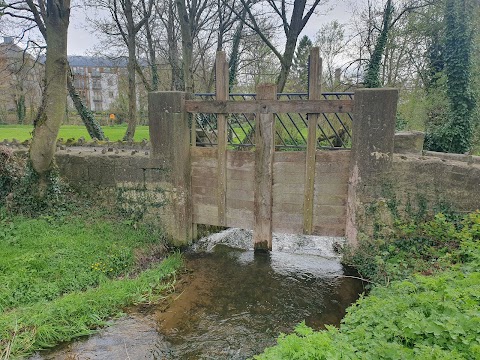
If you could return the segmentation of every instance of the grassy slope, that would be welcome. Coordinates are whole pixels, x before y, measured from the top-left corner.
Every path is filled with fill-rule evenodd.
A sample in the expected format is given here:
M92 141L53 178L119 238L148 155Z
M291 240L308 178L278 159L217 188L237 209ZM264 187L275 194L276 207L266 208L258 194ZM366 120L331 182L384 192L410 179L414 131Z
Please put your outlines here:
M162 240L161 235L146 229L136 230L124 224L100 218L96 219L95 214L83 216L71 216L60 221L49 218L27 219L20 217L7 218L0 212L0 243L2 250L0 257L0 359L8 352L15 356L25 355L42 348L46 348L82 335L90 333L107 319L121 312L122 307L149 300L171 286L172 276L181 265L181 256L174 255L135 277L128 276L139 272L139 260L146 251L157 249Z
M31 138L32 126L28 125L0 125L0 141L3 141L4 139L11 140L15 138L19 141L23 141ZM62 125L58 137L66 140L71 138L77 139L83 136L86 140L90 140L87 130L84 126L76 125ZM122 139L125 134L126 126L104 126L103 129L106 137L108 137L110 141L117 141ZM148 126L137 126L134 139L136 141L140 141L143 139L149 139Z

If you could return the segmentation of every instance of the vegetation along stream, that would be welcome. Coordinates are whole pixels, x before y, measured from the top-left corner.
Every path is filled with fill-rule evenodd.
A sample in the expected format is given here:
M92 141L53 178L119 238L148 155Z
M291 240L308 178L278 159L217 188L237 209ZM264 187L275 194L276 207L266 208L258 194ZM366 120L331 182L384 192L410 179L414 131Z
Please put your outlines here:
M250 249L251 233L232 229L199 241L185 256L188 272L183 277L168 306L157 306L146 310L140 309L88 339L68 345L48 354L36 355L33 359L62 359L66 358L85 359L109 359L118 358L143 359L245 359L262 352L265 347L273 345L280 332L289 333L301 321L316 329L321 329L326 324L338 325L349 305L356 300L363 289L362 282L349 276L349 271L343 267L331 249L335 239L308 238L299 236L278 236L274 238L274 251L269 254L255 254Z

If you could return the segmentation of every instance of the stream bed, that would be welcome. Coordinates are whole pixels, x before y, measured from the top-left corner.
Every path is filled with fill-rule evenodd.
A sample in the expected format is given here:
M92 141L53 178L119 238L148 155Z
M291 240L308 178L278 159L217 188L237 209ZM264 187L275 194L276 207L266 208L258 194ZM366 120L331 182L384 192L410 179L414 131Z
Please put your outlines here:
M182 278L169 306L151 306L134 309L124 318L114 321L111 326L86 339L62 346L52 352L37 354L32 359L245 359L262 352L266 347L274 345L280 332L290 333L297 324L305 320L306 324L316 329L322 329L325 324L338 325L345 314L345 310L364 290L362 282L348 275L354 275L342 266L332 249L337 239L303 237L279 236L274 239L274 251L268 254L255 254L250 248L252 235L247 232L233 229L198 242L185 256L188 271Z

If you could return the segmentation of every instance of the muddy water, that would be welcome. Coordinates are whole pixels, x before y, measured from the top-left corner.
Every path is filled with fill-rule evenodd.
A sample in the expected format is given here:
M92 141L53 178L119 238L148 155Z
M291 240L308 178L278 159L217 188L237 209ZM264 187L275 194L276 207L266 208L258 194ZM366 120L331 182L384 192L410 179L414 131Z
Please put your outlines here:
M349 274L340 264L338 259L321 257L312 253L311 248L299 253L300 246L290 253L277 251L267 254L256 255L250 250L235 249L219 243L211 252L186 254L188 274L183 277L181 286L166 309L152 308L145 314L135 313L86 340L71 344L55 352L35 357L35 359L132 359L245 359L261 352L265 347L273 345L280 332L288 333L300 322L305 320L308 325L320 330L326 324L338 325L348 306L357 299L363 288L361 281L344 276Z

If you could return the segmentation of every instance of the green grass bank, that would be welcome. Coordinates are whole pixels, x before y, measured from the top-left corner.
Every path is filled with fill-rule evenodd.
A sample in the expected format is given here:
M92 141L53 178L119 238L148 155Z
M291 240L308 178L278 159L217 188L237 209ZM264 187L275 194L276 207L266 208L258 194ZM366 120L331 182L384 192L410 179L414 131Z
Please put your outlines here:
M35 351L52 347L60 343L92 333L109 319L120 315L128 306L157 300L168 293L175 281L175 273L183 265L180 254L172 254L167 257L163 234L157 230L140 226L136 229L127 222L97 210L65 214L59 217L48 215L32 218L8 214L0 208L0 244L2 248L0 255L0 359L17 358L28 355Z
M396 224L394 233L389 236L380 236L374 239L364 239L356 251L346 254L346 262L357 267L361 273L375 283L369 295L362 298L349 308L340 328L330 327L323 331L314 331L303 324L299 325L293 334L280 335L277 346L266 349L264 353L253 358L258 360L301 359L396 359L442 359L469 360L480 359L480 212L476 211L461 220L439 214L432 220L424 222L412 221Z

